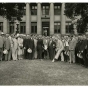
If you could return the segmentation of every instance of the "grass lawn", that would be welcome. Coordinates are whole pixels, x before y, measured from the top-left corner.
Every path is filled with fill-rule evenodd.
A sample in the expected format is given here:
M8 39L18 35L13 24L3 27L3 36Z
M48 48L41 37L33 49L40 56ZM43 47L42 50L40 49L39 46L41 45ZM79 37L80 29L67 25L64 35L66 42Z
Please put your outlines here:
M67 62L60 62L60 61L53 63L49 60L41 60L43 61L39 60L20 60L18 61L4 61L0 62L0 85L88 85L88 68L85 68L79 65L66 63Z

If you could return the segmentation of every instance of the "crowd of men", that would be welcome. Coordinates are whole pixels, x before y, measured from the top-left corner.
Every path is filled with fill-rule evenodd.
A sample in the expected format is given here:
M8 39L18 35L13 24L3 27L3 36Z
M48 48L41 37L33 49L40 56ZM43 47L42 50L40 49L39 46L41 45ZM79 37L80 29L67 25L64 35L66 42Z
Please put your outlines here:
M88 67L88 39L87 35L57 35L48 36L38 35L33 35L19 34L15 34L9 35L11 34L6 34L0 33L0 60L3 61L1 60L8 61L13 60L15 61L23 59L27 59L31 60L36 59L50 59L52 62L59 61L69 62L70 64L73 63L79 64L83 66Z

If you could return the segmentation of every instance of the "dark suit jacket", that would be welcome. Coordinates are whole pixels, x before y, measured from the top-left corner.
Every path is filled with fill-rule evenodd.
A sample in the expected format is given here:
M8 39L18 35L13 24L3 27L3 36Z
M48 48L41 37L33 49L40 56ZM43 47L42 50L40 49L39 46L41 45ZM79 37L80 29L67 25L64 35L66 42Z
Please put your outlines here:
M32 49L33 51L34 47L34 40L33 39L29 39L29 43L28 47Z
M50 41L48 47L49 51L52 50L54 50L56 48L56 44L53 40L50 45Z
M8 50L12 49L11 48L11 45L10 40L11 39L7 38L5 40L4 48Z
M37 50L43 50L43 40L42 39L38 39L37 46Z

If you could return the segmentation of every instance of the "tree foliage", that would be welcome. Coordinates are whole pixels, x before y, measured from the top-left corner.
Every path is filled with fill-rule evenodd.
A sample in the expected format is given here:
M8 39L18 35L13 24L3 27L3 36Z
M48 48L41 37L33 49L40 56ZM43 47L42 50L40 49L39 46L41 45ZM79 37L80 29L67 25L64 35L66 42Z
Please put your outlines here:
M76 30L80 33L82 33L86 31L86 29L88 21L88 3L66 3L65 6L65 15L70 18L73 19L77 16L81 16L81 17L77 22L77 29L79 30Z
M2 16L10 20L13 18L17 18L17 20L21 20L21 18L23 15L23 11L25 4L26 3L0 3L0 16Z

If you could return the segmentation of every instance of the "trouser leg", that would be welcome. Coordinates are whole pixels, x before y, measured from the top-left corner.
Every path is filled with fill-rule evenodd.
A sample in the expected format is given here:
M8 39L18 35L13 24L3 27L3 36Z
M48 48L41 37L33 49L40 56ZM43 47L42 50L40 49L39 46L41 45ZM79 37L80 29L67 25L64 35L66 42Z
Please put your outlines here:
M55 59L58 59L62 50L58 50L55 56Z
M3 50L4 49L0 48L0 59L2 62L3 54Z
M62 53L61 51L61 61L64 61L63 51Z

